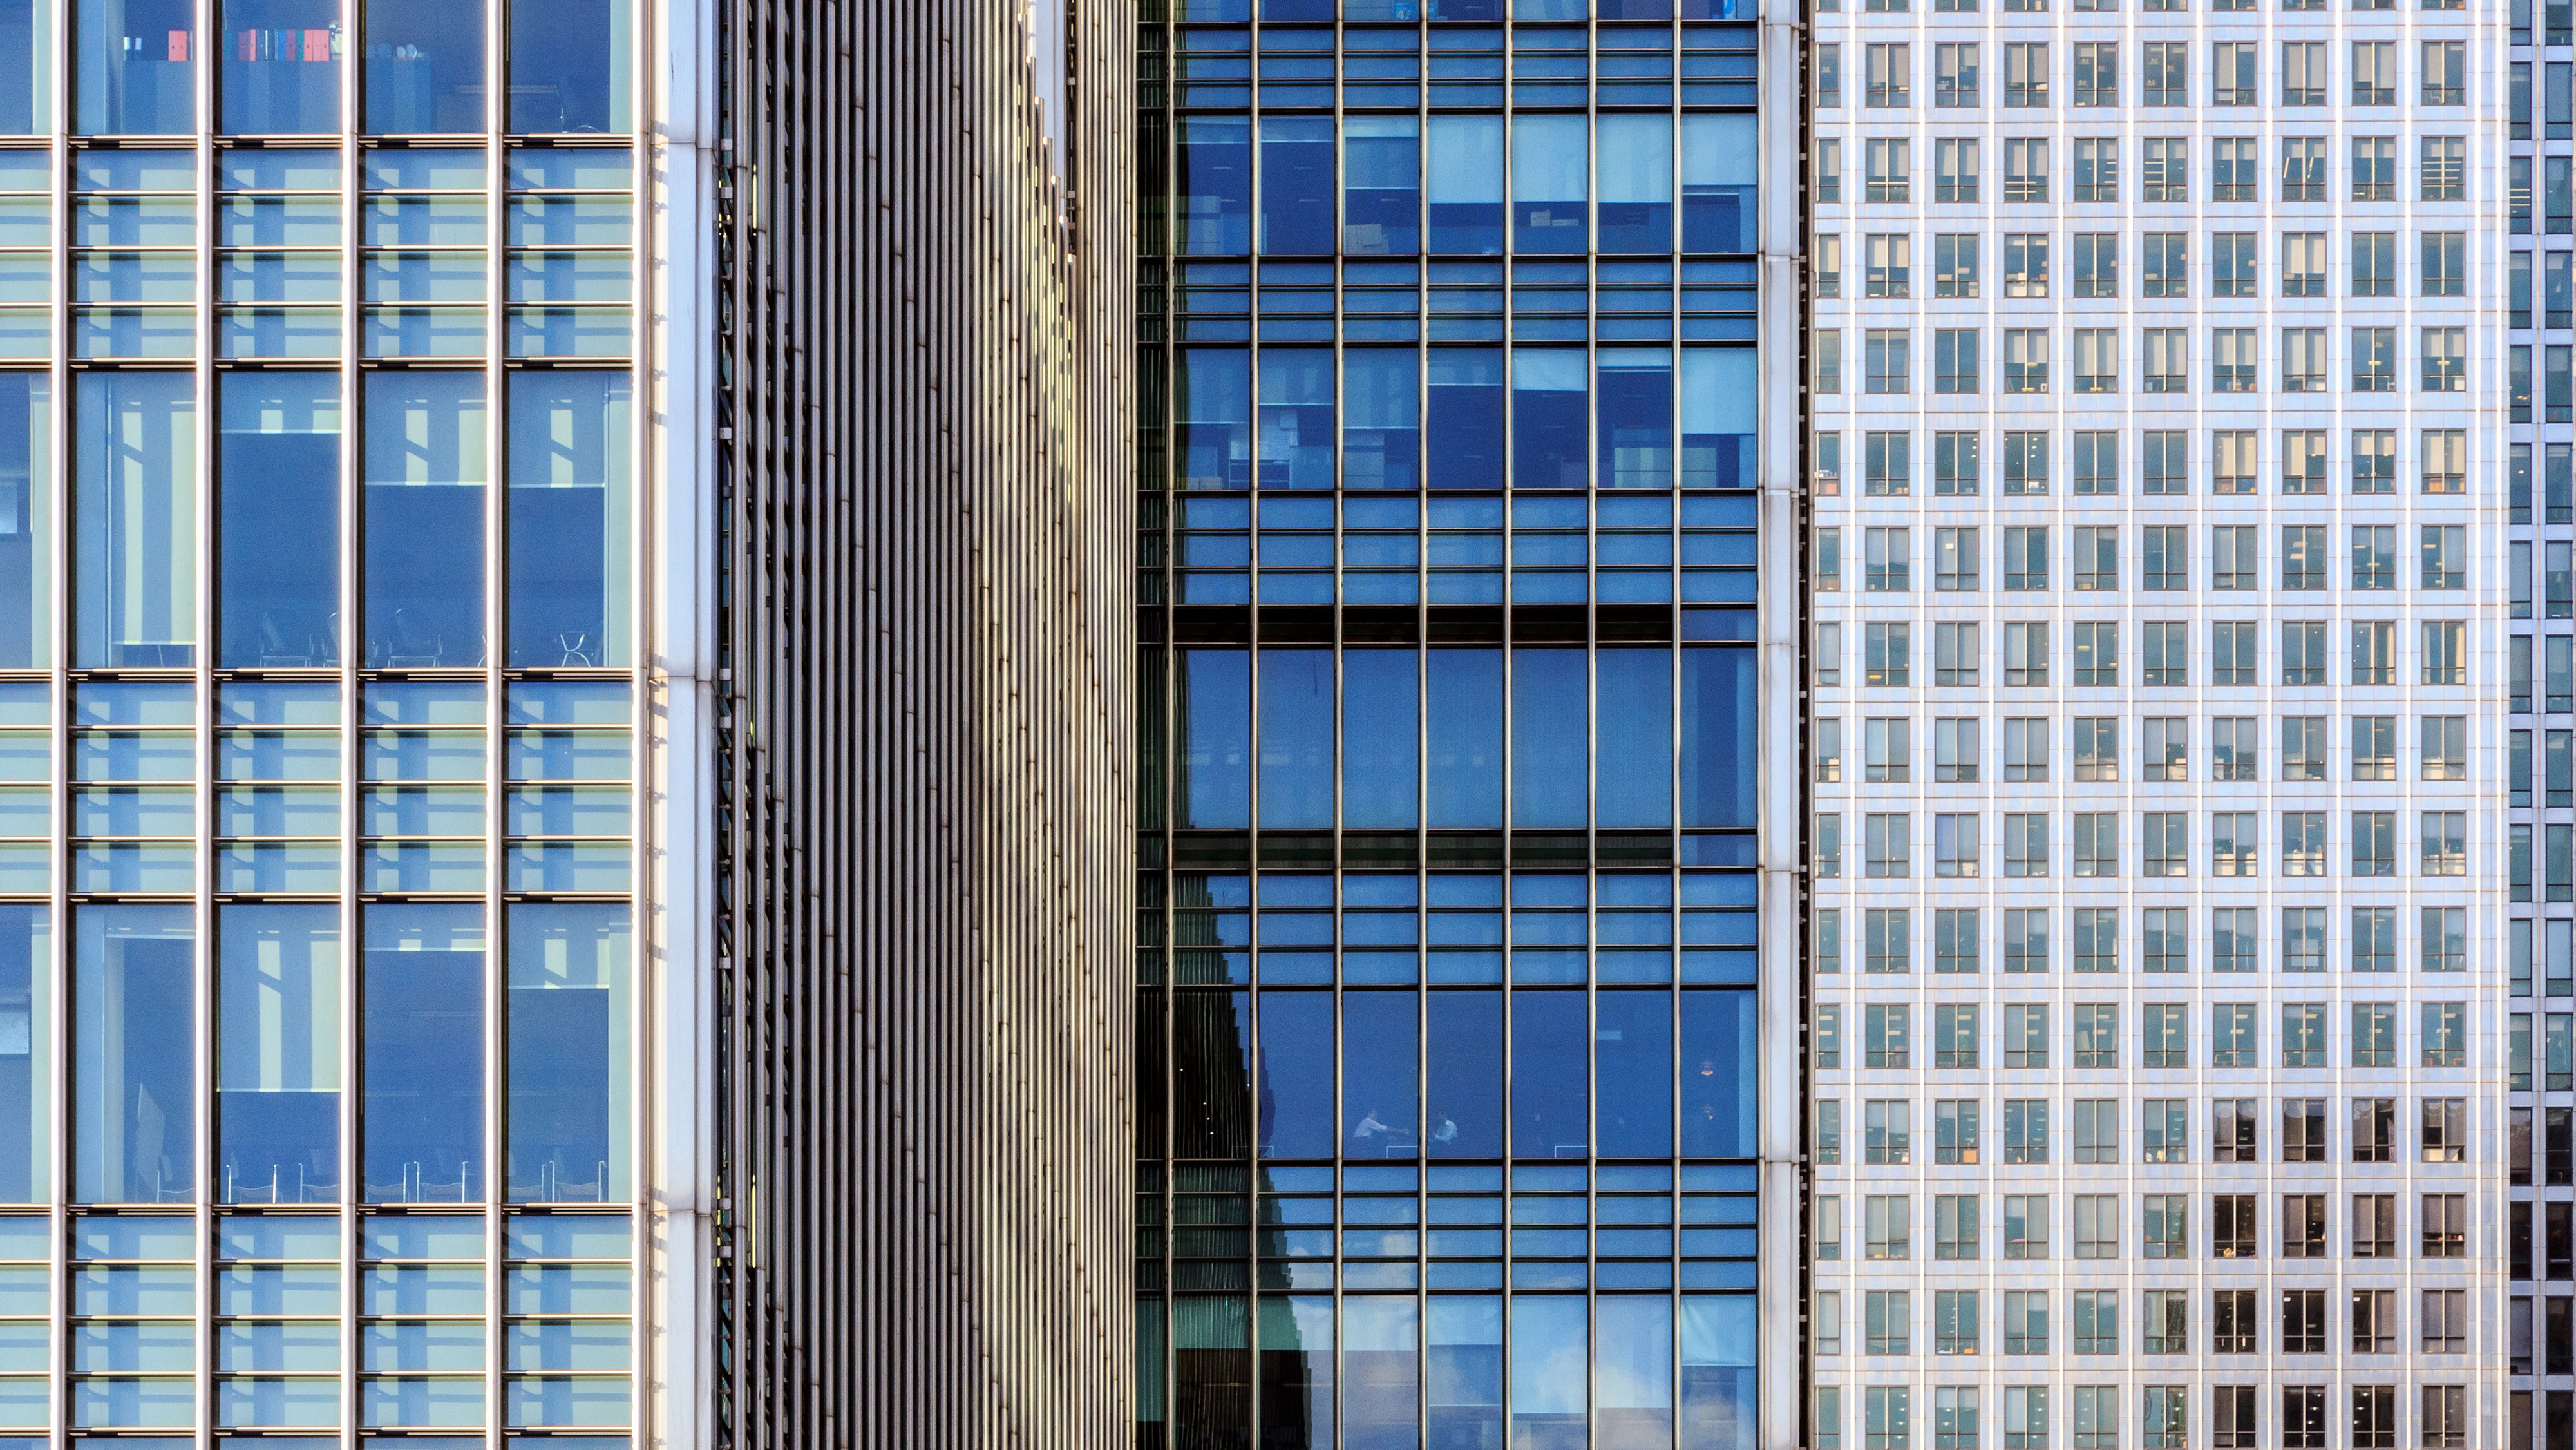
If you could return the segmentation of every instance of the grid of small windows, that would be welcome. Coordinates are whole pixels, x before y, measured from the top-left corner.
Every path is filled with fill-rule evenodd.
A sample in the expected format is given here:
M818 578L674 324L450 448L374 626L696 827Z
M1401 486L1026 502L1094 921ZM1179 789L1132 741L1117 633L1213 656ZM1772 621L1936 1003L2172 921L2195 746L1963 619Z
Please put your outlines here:
M1868 271L1814 293L1809 374L1816 557L1839 567L1813 594L1810 864L1820 904L1866 951L1814 960L1816 999L1839 1029L1812 1122L1950 1125L1936 1156L1882 1134L1838 1150L1817 1169L1843 1251L1817 1275L1840 1332L1819 1344L1818 1442L1954 1446L2277 1445L2464 1443L2457 1407L2475 1382L2441 1324L2483 1282L2449 1259L2451 1203L2482 1185L2451 1127L2476 1093L2464 1023L2485 1013L2506 901L2548 896L2550 837L2511 834L2489 804L2493 697L2513 661L2480 640L2507 575L2523 615L2550 578L2527 544L2508 569L2500 524L2515 457L2498 422L2548 408L2551 356L2514 358L2471 297L2504 295L2511 277L2470 277L2471 238L2505 232L2468 177L2487 38L2464 7L2266 0L1827 0L1815 8L1814 232ZM2297 1354L2389 1355L2367 1373L2300 1369ZM1980 1245L2015 1277L1985 1284L1949 1264ZM2127 1165L2192 1164L2193 1188L2125 1176ZM2001 1343L2001 1363L1973 1374L1942 1358ZM2391 1289L2375 1261L2403 1256L2428 1271ZM1933 1222L1930 1252L1879 1227ZM1957 1322L1975 1300L2004 1323L1968 1333ZM1959 1141L1972 1123L2004 1134L1998 1151ZM2509 365L2482 379L2463 362L2476 349Z

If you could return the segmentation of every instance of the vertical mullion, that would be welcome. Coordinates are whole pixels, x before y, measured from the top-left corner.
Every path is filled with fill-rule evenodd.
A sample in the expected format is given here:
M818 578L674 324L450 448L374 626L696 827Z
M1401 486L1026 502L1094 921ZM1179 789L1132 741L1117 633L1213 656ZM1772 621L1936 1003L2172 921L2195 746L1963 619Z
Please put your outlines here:
M505 279L507 154L503 137L508 118L507 67L509 0L490 0L485 23L486 267L486 484L485 583L486 643L481 673L486 693L486 853L483 904L485 918L484 1137L486 1248L484 1431L488 1445L499 1450L505 1405L503 1391L505 1222L499 1209L507 1101L502 1057L505 1047L506 980L504 976L503 793L500 782L506 757L506 524L508 473L505 451L508 376L503 367L506 319L501 293Z
M362 27L365 0L344 0L339 142L342 156L340 325L342 440L340 454L339 629L340 817L340 991L339 1098L336 1127L341 1145L340 1242L339 1443L355 1450L360 1406L360 1200L364 1191L359 1118L362 952L358 818L363 805L359 777L361 668L365 636L362 612L363 449L366 423L360 366L362 255L359 249L365 157L360 140L360 74L366 54Z
M51 1068L44 1086L48 1110L50 1335L49 1422L59 1443L70 1412L67 1238L73 1174L70 1083L72 1001L70 962L73 923L69 897L69 660L71 639L70 468L73 377L68 368L69 220L70 13L67 6L48 39L54 109L49 120L53 225L50 238L51 294L46 425L50 428L47 476L30 484L48 490L52 530L39 546L47 551L49 572L48 666L51 690L49 721L50 862L47 973L52 1013L44 1028L52 1045Z
M630 272L629 415L629 655L626 665L630 718L627 926L627 1103L629 1314L628 1433L641 1440L665 1401L645 1392L660 1378L650 1367L653 1296L647 1288L657 1236L645 1231L659 1174L652 1118L661 1094L652 1024L658 1019L646 932L651 848L659 834L648 792L654 696L666 701L665 719L681 712L677 689L659 648L657 599L665 594L693 597L683 586L696 578L696 559L672 560L667 582L654 574L655 541L667 467L653 448L655 407L645 385L659 362L663 373L694 379L697 336L686 334L685 351L651 329L654 312L645 279L655 275L656 235L648 220L655 160L670 161L663 100L651 62L658 4L634 5L628 62L631 80ZM682 152L689 200L704 198L698 156ZM702 666L694 628L676 632L686 641L692 675ZM670 1112L694 1123L703 1109L693 1099L670 1103ZM695 741L689 754L665 757L691 762L685 778L693 797L698 760ZM699 442L690 437L684 472L694 480ZM672 898L694 902L698 892L673 884ZM603 1176L598 1199L606 1207L609 1187ZM697 700L692 691L686 717L695 720ZM692 416L701 405L702 393L688 401ZM675 254L691 257L694 249L674 245ZM600 663L608 663L604 630ZM695 873L694 856L680 868ZM694 205L678 213L695 219ZM665 793L677 805L680 789Z
M194 1437L201 1450L211 1445L215 1406L213 1345L212 1202L216 1194L213 1115L214 893L212 750L215 626L217 410L220 400L214 361L217 316L213 303L215 72L216 0L193 0L194 42L189 64L197 87L194 95L196 204L194 370L196 461L195 477L196 561L193 667L194 853L194 1042L195 1210L197 1416Z

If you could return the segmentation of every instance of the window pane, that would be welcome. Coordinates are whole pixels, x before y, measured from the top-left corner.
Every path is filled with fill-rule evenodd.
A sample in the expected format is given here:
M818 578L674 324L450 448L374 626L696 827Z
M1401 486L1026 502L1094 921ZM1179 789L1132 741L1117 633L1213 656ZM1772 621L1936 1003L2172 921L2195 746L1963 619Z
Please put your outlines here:
M362 607L369 667L478 666L486 659L484 622L486 438L484 377L479 373L378 371L367 374L364 468Z
M1435 991L1428 995L1426 1006L1428 1156L1436 1157L1494 1157L1502 1153L1504 1060L1503 995L1500 991Z
M327 905L240 905L219 907L218 937L216 1125L222 1200L243 1203L336 1202L340 1183L339 1120L342 957L338 907Z
M194 1191L195 1117L194 923L191 908L175 905L81 907L74 967L74 1197L95 1202L185 1202Z
M370 134L480 133L485 129L485 39L483 6L435 0L365 0L366 57L363 77L365 130Z
M79 379L75 472L74 667L183 667L195 663L195 379L171 373L87 373Z
M483 1197L487 1182L483 1167L485 939L482 907L471 904L388 904L366 908L360 1057L364 1195L369 1202L471 1202Z
M51 0L0 0L0 134L28 134L44 132L51 125L50 86L54 63L49 42L52 19Z
M339 0L222 0L220 29L219 130L232 134L334 133L340 129L339 82L343 35Z
M631 379L629 373L555 371L512 373L509 403L509 661L512 666L625 665L631 658L630 446Z
M513 1201L620 1202L629 1195L631 1122L631 909L623 903L527 903L509 909L508 1156Z
M193 0L76 0L74 44L75 131L84 134L186 134L194 131Z
M1511 1341L1511 1415L1514 1443L1534 1446L1581 1445L1584 1435L1588 1395L1586 1301L1581 1297L1516 1296L1513 1306Z
M509 6L509 131L516 133L623 133L632 130L631 6L628 0L524 0Z
M0 906L0 1201L22 1202L42 1200L49 1193L51 1026L48 910L38 905Z
M1416 994L1409 991L1348 992L1341 996L1343 1051L1342 1089L1343 1153L1354 1158L1411 1158L1417 1150L1417 1071L1419 1021Z
M1602 649L1596 652L1599 742L1596 757L1595 809L1599 827L1668 827L1672 811L1672 655L1664 649Z
M1588 1144L1586 1067L1587 1011L1583 992L1526 991L1513 994L1511 1032L1513 1053L1511 1090L1514 1156L1541 1159L1583 1155Z
M1616 991L1597 994L1597 1152L1606 1157L1665 1158L1672 1153L1672 998L1663 991Z
M1586 823L1587 688L1585 652L1572 649L1515 649L1512 685L1513 825L1523 828L1583 828Z
M44 662L49 646L50 605L51 383L43 374L0 374L0 668L33 668ZM5 14L0 14L0 38L5 38Z
M1342 811L1345 827L1411 829L1417 822L1419 768L1418 650L1350 650L1341 656L1344 684L1342 704Z
M341 436L340 373L267 371L220 375L217 501L219 665L226 666L324 666L339 664L339 483Z

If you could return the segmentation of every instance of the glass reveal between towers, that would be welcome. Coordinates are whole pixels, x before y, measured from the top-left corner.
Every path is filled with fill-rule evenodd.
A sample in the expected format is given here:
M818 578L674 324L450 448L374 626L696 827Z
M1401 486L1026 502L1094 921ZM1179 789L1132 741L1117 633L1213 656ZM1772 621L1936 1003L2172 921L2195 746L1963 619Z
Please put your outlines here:
M1746 0L1521 0L1349 0L1189 0L1145 13L1140 38L1139 898L1139 1447L1752 1447L1762 1413L1759 1372L1764 957L1798 961L1794 910L1765 927L1761 875L1764 821L1759 646L1767 617L1798 631L1794 571L1765 578L1757 427L1769 381L1756 351L1766 298L1756 258L1763 206L1797 206L1796 180L1763 176L1761 26Z

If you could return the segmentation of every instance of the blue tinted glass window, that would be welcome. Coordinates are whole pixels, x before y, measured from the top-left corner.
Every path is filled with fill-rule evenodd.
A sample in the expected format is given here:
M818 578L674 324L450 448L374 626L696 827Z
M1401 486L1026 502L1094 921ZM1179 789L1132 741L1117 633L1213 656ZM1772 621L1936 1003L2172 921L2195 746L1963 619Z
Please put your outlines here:
M1426 998L1426 1151L1431 1157L1498 1158L1503 1152L1503 993L1493 990L1432 991Z
M339 487L341 432L340 374L333 372L262 371L219 374L217 509L219 665L226 666L325 666L339 663Z
M1260 655L1261 768L1260 797L1262 824L1266 829L1296 828L1329 829L1333 814L1332 766L1334 755L1334 653L1328 649L1264 649Z
M510 103L508 129L515 133L624 133L632 130L632 0L516 0L508 6Z
M481 906L469 904L378 904L364 910L360 1054L362 1159L366 1202L473 1202L488 1193L484 1148L485 928Z
M1437 349L1430 353L1426 411L1428 482L1433 489L1500 489L1504 481L1506 398L1502 352L1488 349ZM1576 460L1580 464L1580 436L1578 432Z
M1512 1004L1512 1155L1518 1158L1582 1157L1589 1151L1588 1002L1583 991L1515 991Z
M339 910L331 905L229 904L218 908L216 1123L220 1197L234 1203L308 1203L337 1201L341 1179L339 1137L342 952Z
M1426 1385L1429 1443L1436 1446L1487 1446L1503 1444L1504 1362L1503 1307L1499 1297L1445 1295L1430 1297L1425 1307Z
M52 0L0 0L0 134L30 134L44 132L51 124L51 82L55 63L50 52Z
M1334 249L1334 124L1331 118L1265 116L1261 122L1261 251L1267 255L1330 254Z
M50 1190L51 1114L48 1101L53 1044L49 910L41 905L0 905L0 1201L21 1202L42 1200Z
M1342 356L1345 423L1343 430L1343 487L1350 489L1412 489L1418 487L1420 358L1418 352L1407 350L1352 350Z
M1683 117L1683 251L1749 253L1757 247L1758 118L1749 114L1694 113Z
M1325 991L1264 991L1260 998L1261 1070L1258 1097L1260 1108L1260 1153L1262 1157L1312 1158L1333 1156L1335 1140L1332 1074L1315 1070L1316 1065L1332 1062L1334 1049L1334 995Z
M524 903L510 907L508 954L508 1164L510 1197L515 1201L614 1203L625 1200L630 1191L632 974L630 908L622 903Z
M513 666L621 666L632 659L631 374L624 372L526 371L509 374L509 659Z
M1251 251L1251 191L1252 185L1251 122L1244 118L1194 116L1181 118L1177 186L1180 221L1180 252L1197 255L1241 255Z
M194 130L194 15L191 0L74 0L73 65L74 131L81 134L188 134Z
M1347 1386L1340 1415L1345 1447L1406 1447L1418 1443L1421 1414L1421 1311L1414 1297L1351 1296L1342 1299L1342 1354Z
M1600 199L1598 250L1605 253L1662 253L1672 251L1672 206L1673 168L1671 119L1665 115L1605 114L1599 118L1597 135Z
M365 63L362 82L365 129L370 134L474 134L484 131L485 53L484 6L435 0L365 0Z
M229 134L336 133L340 128L340 71L343 35L339 0L221 0L218 59L219 130Z
M0 668L31 668L41 663L49 646L51 579L51 450L50 382L43 374L0 373Z
M1694 648L1681 651L1682 709L1681 794L1684 827L1750 827L1756 824L1756 662L1752 650L1739 648Z
M1671 993L1661 991L1600 991L1596 1002L1597 1100L1597 1152L1604 1157L1671 1157L1673 1137L1671 1084L1673 1080Z
M1673 487L1673 382L1671 354L1661 349L1602 348L1596 358L1598 397L1598 479L1601 487L1663 489Z
M1343 249L1346 254L1408 256L1418 252L1420 240L1420 145L1418 123L1414 117L1353 116L1345 122L1343 193Z
M1754 1152L1755 993L1747 991L1694 990L1682 992L1681 1039L1686 1048L1681 1066L1682 1099L1681 1154L1685 1157L1746 1157Z
M1428 687L1426 695L1428 825L1434 828L1490 828L1502 825L1503 697L1503 663L1500 649L1433 649L1428 655Z
M1597 824L1604 829L1670 826L1673 746L1671 654L1664 649L1602 648L1596 654L1598 739L1595 791Z
M185 906L89 905L77 912L73 991L73 1193L87 1202L186 1202L195 1189L195 931L192 910Z
M1513 418L1513 486L1518 489L1583 488L1587 480L1588 395L1586 354L1574 349L1523 349L1512 352Z
M1757 355L1752 348L1692 348L1683 350L1681 398L1682 488L1750 488L1755 478L1753 454L1758 372Z
M1342 1155L1354 1158L1385 1159L1411 1158L1419 1152L1417 1069L1418 996L1410 991L1356 991L1343 994L1343 1116Z
M1503 119L1495 115L1433 115L1429 120L1428 144L1429 162L1425 176L1430 251L1438 255L1494 255L1503 252L1505 213Z
M1420 654L1415 650L1355 649L1343 653L1344 694L1343 815L1345 826L1352 829L1409 829L1417 824L1420 751L1418 707Z
M1175 400L1175 435L1179 487L1192 489L1241 489L1251 487L1251 356L1242 350L1198 348L1182 352Z
M365 664L371 667L476 666L485 660L484 604L487 464L484 378L480 373L381 370L366 373L362 533L362 616L366 637Z
M176 667L194 664L196 639L196 464L194 379L184 373L86 373L78 377L75 450L74 667Z
M1242 829L1250 825L1250 652L1240 649L1205 648L1182 650L1178 728L1181 739L1177 825L1184 829Z
M1514 1296L1511 1326L1511 1417L1514 1443L1525 1445L1581 1443L1588 1419L1590 1366L1587 1302L1583 1296Z
M1260 488L1286 490L1326 490L1333 487L1335 449L1333 355L1321 348L1267 348L1260 355L1260 420L1261 446Z
M1681 1299L1681 1416L1692 1443L1714 1450L1752 1450L1756 1436L1758 1333L1753 1294L1732 1295L1687 1295Z
M1632 1432L1654 1444L1669 1439L1673 1405L1673 1301L1664 1295L1604 1295L1597 1302L1598 1325L1596 1374L1599 1424Z
M1587 118L1581 115L1523 114L1513 117L1512 183L1513 251L1523 255L1571 255L1586 252L1589 238L1587 215L1590 192Z
M1582 829L1586 823L1588 685L1586 653L1580 649L1528 648L1513 651L1512 708L1512 824L1517 828Z

